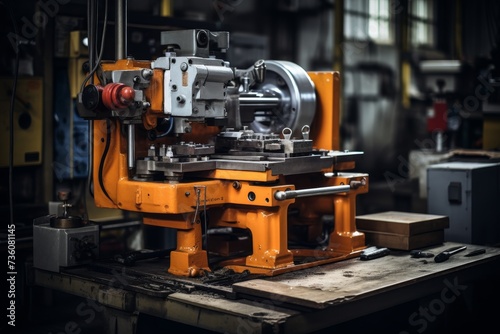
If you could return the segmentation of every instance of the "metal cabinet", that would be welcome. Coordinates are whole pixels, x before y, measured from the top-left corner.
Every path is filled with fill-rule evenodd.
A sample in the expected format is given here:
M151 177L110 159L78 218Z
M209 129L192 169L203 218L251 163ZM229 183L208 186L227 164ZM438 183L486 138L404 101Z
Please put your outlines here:
M482 245L500 245L500 163L451 162L432 165L427 168L427 189L428 193L427 204L427 211L431 214L447 215L450 220L450 226L445 231L445 241L450 241Z

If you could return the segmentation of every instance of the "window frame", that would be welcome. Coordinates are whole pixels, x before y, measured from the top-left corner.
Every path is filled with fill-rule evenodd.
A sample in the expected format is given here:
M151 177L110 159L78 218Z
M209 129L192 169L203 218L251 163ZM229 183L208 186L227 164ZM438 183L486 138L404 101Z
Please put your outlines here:
M393 45L395 42L395 23L394 16L391 10L391 0L357 0L346 2L344 5L344 33L344 38L347 40L370 41L382 45ZM386 37L381 37L380 28L382 22L387 25ZM379 32L375 35L377 36L371 35L372 29L369 27L376 23ZM386 7L386 13L380 13L381 7ZM377 13L375 14L372 10L377 7ZM355 27L359 29L354 31ZM385 6L381 4L385 2ZM359 31L360 26L362 31Z
M415 48L424 47L429 47L434 48L436 45L436 27L435 14L436 10L434 0L409 0L408 17L410 40L411 47ZM423 15L423 13L416 13L416 8L418 3L425 4L425 10L428 12ZM425 35L425 37L416 38L416 36L420 31L424 31L420 35Z

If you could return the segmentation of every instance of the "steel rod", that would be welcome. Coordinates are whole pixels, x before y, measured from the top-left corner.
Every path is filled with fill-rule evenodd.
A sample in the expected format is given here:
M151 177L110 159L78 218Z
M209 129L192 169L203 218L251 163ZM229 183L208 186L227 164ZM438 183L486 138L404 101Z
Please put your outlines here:
M277 97L244 97L240 96L239 98L239 102L241 107L266 107L270 108L278 106L280 103L280 99Z
M328 187L314 188L295 190L279 191L275 193L275 200L283 200L302 197L316 196L321 195L326 195L338 193L346 192L350 190L350 185L342 185L338 186L332 186Z
M116 60L122 59L126 58L127 54L127 0L116 0L115 21L115 56Z
M135 166L135 125L133 124L128 124L127 127L127 156L128 168L132 170Z

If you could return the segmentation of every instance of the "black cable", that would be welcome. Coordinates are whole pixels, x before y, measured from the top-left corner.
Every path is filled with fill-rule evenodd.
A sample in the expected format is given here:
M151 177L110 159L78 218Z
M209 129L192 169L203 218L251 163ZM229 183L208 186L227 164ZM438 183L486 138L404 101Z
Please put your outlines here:
M89 192L92 198L94 197L93 184L93 126L94 122L93 120L89 120L88 125L89 132L88 145L88 172L89 174L87 179L88 189Z
M86 77L81 87L81 92L88 81L93 75L97 69L102 59L104 47L106 30L107 25L108 13L108 0L106 0L105 3L104 17L102 33L101 42L101 46L96 63L96 65L92 68L93 64L89 63L92 69L90 73ZM94 192L92 188L93 182L92 183L93 175L93 166L92 160L93 160L91 147L92 147L93 138L89 136L89 175L88 190L92 197L94 197ZM90 8L90 0L88 3L88 12L90 13L91 9ZM93 121L90 121L89 127L93 127ZM90 22L90 19L88 15L88 22Z
M101 44L98 56L96 61L95 64L90 63L91 70L82 83L80 91L83 91L87 82L91 79L96 71L99 67L102 59L104 48L106 29L107 25L108 9L108 0L105 1L105 6L104 17L102 35L101 40ZM98 21L97 18L96 21Z
M103 174L104 164L110 147L111 137L111 121L108 119L106 119L106 142L104 150L100 160L98 177L100 186L103 192L106 196L107 198L113 202L114 202L108 194L103 181Z
M16 97L17 85L19 74L19 64L20 60L19 49L19 44L16 38L16 46L15 53L16 53L14 69L14 77L11 98L11 102L9 116L9 130L10 128L9 137L9 173L8 177L9 187L9 218L10 224L14 224L14 217L13 194L13 177L14 133L14 106ZM0 1L0 4L6 7L13 26L14 31L17 37L19 34L14 13L12 7L4 1Z
M169 128L163 133L156 135L156 138L160 138L165 137L169 134L170 134L173 128L174 122L173 117L170 117L169 122Z

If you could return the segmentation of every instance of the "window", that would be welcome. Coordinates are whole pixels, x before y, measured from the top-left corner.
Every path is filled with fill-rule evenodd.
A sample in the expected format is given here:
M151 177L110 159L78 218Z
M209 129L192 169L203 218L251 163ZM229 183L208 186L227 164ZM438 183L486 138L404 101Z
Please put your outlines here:
M434 46L435 40L434 33L435 29L433 4L431 0L410 0L410 16L411 42L412 46Z
M345 13L344 26L345 35L346 39L369 40L380 43L393 43L393 25L390 8L391 4L391 0L357 0L355 1L345 1L344 6Z

